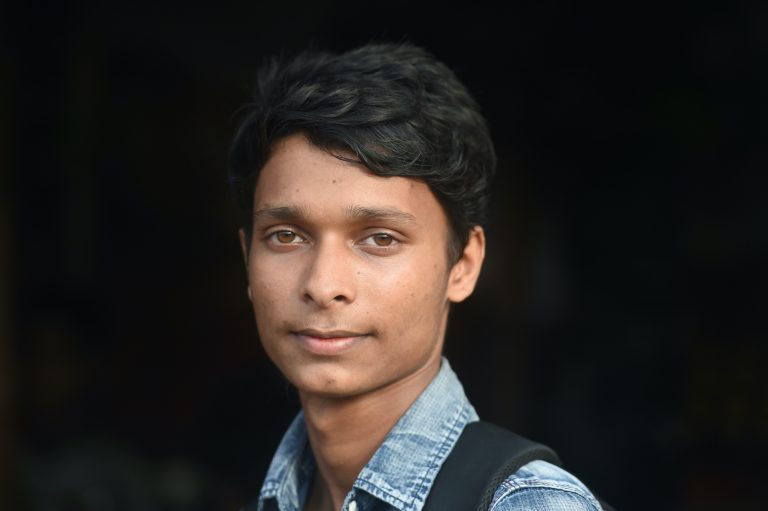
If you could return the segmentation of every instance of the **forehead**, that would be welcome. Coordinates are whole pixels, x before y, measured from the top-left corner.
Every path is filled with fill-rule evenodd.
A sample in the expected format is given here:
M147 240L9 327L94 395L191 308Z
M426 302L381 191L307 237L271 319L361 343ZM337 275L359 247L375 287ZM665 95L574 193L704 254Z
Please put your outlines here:
M265 208L288 207L299 208L311 215L324 216L335 215L355 209L366 208L399 211L411 216L417 224L447 233L447 220L442 207L428 186L420 180L398 176L389 177L377 176L360 164L341 160L329 152L314 145L301 133L283 138L274 144L268 160L261 171L254 192L254 211Z

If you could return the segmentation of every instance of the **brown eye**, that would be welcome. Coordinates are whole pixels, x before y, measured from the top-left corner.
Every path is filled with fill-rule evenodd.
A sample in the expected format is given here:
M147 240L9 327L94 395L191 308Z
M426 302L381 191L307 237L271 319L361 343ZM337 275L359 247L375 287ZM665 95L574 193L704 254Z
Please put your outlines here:
M297 236L294 232L290 231L279 231L275 233L275 237L279 243L291 243L296 240Z
M392 245L394 241L393 237L387 234L374 234L373 237L374 243L378 246L388 246Z

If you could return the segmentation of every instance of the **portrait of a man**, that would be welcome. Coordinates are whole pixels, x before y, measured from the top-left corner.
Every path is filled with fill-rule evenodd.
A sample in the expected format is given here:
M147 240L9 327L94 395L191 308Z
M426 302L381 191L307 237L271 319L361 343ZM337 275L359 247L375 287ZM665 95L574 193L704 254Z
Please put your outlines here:
M566 1L433 4L418 2L237 2L203 7L155 2L38 2L8 0L0 16L0 419L0 511L704 511L765 509L763 472L768 451L768 333L762 316L766 249L768 4L757 2L584 5Z
M289 61L274 61L260 73L255 98L233 144L230 177L245 214L240 240L248 278L248 289L262 345L272 361L298 392L302 408L276 452L254 510L423 510L438 474L467 425L479 419L449 363L442 355L450 307L471 295L482 267L486 243L482 225L495 166L494 146L479 107L453 72L423 49L407 44L371 44L340 54L306 52ZM482 506L493 511L535 509L600 510L600 503L578 479L546 461L534 459L496 481L491 502ZM457 481L452 491L462 494L470 492Z

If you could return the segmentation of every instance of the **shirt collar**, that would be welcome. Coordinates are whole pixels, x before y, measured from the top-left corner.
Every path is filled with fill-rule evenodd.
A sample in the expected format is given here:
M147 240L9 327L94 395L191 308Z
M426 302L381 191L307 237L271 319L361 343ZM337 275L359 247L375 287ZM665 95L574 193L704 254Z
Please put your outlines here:
M402 511L420 511L438 472L467 423L478 420L477 414L465 395L462 385L444 357L440 370L433 380L395 425L354 482L355 489L364 491ZM314 468L314 461L307 443L307 433L303 415L300 411L284 436L272 461L259 497L261 503L267 499L276 498L281 510L299 509L304 500Z
M314 470L314 460L307 441L307 432L303 412L300 411L293 421L284 435L272 460L259 496L259 510L263 509L264 502L269 499L278 499L280 510L300 510Z

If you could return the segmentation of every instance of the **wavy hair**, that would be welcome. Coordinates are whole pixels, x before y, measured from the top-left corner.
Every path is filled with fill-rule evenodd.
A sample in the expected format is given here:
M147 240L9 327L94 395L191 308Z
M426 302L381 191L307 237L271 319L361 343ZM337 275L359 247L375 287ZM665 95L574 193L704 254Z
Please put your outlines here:
M422 48L406 43L367 44L342 54L309 50L291 58L272 58L259 72L252 100L245 108L245 116L231 144L228 172L229 182L244 213L244 227L250 247L254 185L275 141L301 131L315 145L329 151L341 150L354 156L348 157L333 153L338 158L361 163L376 175L414 178L426 183L444 208L451 228L448 252L449 262L456 262L467 242L470 229L484 221L492 176L495 172L496 158L486 122L477 104L453 72Z

